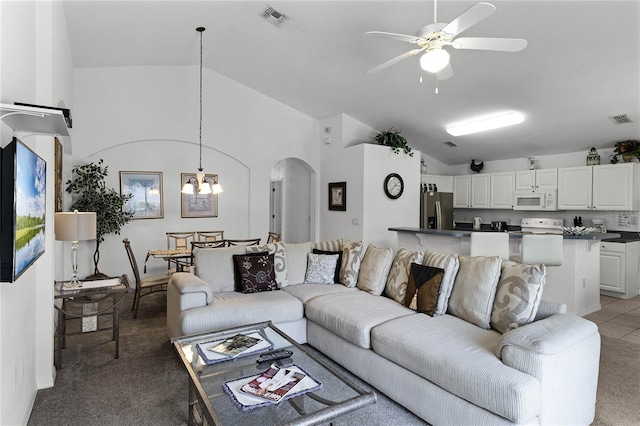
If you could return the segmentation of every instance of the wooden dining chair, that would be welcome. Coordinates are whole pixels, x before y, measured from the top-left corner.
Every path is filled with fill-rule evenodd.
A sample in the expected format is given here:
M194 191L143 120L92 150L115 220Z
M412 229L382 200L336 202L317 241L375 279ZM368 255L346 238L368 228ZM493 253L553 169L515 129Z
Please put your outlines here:
M228 239L226 240L227 244L227 246L236 246L243 245L247 246L258 245L260 244L261 238L256 238L254 239L234 239L230 240Z
M195 241L195 232L166 232L167 240L167 250L174 250L179 251L183 254L188 256L191 250L190 245L191 242ZM177 257L174 259L169 258L168 263L168 268L170 274L186 266L182 264L184 260ZM172 268L172 263L176 264L176 268Z
M278 233L273 232L269 231L268 233L267 244L270 243L274 243L280 241L280 234Z
M207 242L212 241L219 241L224 240L224 231L197 231L197 240L199 241L203 241Z
M137 318L137 315L141 297L153 293L160 291L166 291L170 276L169 274L162 274L145 277L141 277L135 257L131 248L130 242L126 237L123 241L125 249L131 265L135 279L135 285L134 302L132 306L132 311L134 311L134 318Z

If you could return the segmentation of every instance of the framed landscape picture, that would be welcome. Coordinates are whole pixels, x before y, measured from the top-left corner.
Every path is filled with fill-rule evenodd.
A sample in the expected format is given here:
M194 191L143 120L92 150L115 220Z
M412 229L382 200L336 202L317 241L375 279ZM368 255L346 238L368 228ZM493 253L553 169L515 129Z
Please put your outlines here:
M346 211L346 182L338 182L334 183L329 183L328 192L328 206L329 210L342 211Z
M132 219L148 219L163 218L164 214L163 209L163 201L162 172L138 172L120 171L120 191L122 195L129 195L133 196L127 201L123 207L127 211L133 213Z
M209 194L199 194L195 189L193 194L189 194L181 193L181 217L186 218L211 217L218 217L218 195L213 193ZM181 173L181 186L190 180L195 182L196 178L196 173ZM218 177L217 174L205 174L205 180L210 183L213 182L217 182Z

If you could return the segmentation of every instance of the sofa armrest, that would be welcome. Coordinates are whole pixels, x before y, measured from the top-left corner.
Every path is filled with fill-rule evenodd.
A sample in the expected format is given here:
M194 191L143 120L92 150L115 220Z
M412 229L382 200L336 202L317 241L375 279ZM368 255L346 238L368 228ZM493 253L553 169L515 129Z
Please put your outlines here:
M566 304L561 304L548 301L541 300L535 317L535 321L547 318L554 314L558 314L562 313L563 314L567 313L567 308Z
M544 408L541 418L540 424L590 424L594 418L600 354L600 337L596 324L577 316L565 314L556 314L549 317L505 333L496 347L496 354L504 364L534 377L540 381Z
M172 275L170 282L180 294L201 293L204 295L204 304L201 306L205 306L212 302L213 292L210 285L200 278L193 274L184 272L177 272Z

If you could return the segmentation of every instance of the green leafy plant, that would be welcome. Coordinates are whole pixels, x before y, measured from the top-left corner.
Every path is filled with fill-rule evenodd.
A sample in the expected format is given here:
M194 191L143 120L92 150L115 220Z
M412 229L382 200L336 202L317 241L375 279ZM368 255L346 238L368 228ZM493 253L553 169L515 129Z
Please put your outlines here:
M399 130L396 130L392 127L387 130L379 132L375 135L374 139L379 145L383 145L391 147L392 151L398 155L401 149L406 154L413 157L412 149L407 143L407 139L401 135Z
M133 213L124 211L123 206L132 195L121 195L116 190L106 187L105 178L108 174L108 166L102 166L104 160L100 159L97 164L91 163L84 165L76 165L71 169L75 179L66 181L66 192L78 197L71 206L72 210L76 209L82 212L96 212L96 248L94 254L94 276L102 275L98 268L100 243L104 242L104 236L111 233L120 234L120 229L131 220Z
M632 155L639 159L640 159L640 140L623 140L615 143L615 147L614 152L610 157L612 165L619 162L619 157L625 155Z

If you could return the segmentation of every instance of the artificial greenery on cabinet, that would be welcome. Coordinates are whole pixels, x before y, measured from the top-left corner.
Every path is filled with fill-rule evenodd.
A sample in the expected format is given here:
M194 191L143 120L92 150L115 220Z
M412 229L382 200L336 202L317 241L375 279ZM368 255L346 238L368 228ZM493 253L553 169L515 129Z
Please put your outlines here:
M397 154L399 154L401 149L406 154L413 157L412 148L408 144L406 138L400 134L401 130L397 130L392 127L384 131L381 131L375 135L374 139L379 145L383 145L391 147L392 151Z

